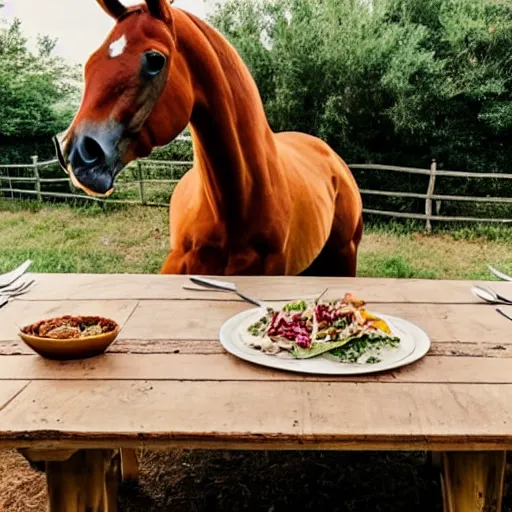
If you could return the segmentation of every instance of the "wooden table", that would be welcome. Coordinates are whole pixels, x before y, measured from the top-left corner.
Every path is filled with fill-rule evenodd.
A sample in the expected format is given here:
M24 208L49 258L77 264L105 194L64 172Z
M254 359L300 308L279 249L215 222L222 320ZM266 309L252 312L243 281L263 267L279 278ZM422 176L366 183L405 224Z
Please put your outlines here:
M38 284L21 300L13 301L0 311L0 448L17 448L31 461L45 461L51 511L114 511L119 468L123 467L125 477L136 477L135 448L140 446L226 449L307 450L428 450L441 455L445 509L451 512L500 511L506 452L512 445L512 323L470 295L470 282L368 279L280 278L237 278L240 287L249 294L267 300L312 296L329 287L326 297L338 297L349 290L368 301L372 310L404 317L422 327L432 339L431 351L423 360L402 369L373 376L343 377L302 376L254 366L225 353L218 340L219 327L232 315L251 306L224 292L183 290L187 277L151 275L35 275ZM74 362L51 362L34 355L17 337L17 327L42 318L64 314L100 314L117 320L124 328L106 355ZM512 284L492 283L497 290L512 295Z

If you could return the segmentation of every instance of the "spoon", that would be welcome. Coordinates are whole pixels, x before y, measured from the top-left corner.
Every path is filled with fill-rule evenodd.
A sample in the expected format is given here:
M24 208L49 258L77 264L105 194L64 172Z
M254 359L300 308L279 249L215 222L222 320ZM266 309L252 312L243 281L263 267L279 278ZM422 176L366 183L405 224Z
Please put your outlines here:
M485 301L493 304L498 303L503 303L507 304L512 305L512 301L498 294L493 290L487 287L477 286L472 286L472 293L477 297Z
M489 270L496 276L501 279L507 281L512 281L512 277L509 276L501 272L490 265L488 265Z
M235 283L216 280L204 278L196 276L190 276L190 280L194 283L211 288L229 291L236 293L239 297L248 302L259 307L265 307L264 303L258 300L248 296L240 292L236 287Z

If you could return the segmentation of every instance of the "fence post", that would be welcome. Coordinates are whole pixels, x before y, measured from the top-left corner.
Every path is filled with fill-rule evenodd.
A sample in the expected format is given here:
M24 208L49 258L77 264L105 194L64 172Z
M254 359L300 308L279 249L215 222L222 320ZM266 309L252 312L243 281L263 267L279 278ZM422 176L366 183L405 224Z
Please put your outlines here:
M139 181L139 191L141 203L143 205L145 205L144 186L144 177L143 168L141 163L139 159L137 162L138 175Z
M11 194L11 199L14 199L14 195L12 182L10 174L9 169L7 170L8 176L8 181Z
M35 186L37 194L37 198L40 203L42 201L40 177L38 167L38 157L39 156L35 155L31 157L34 171L34 175L36 180Z
M436 160L432 158L432 162L430 168L430 175L425 205L426 225L426 231L431 232L432 228L431 224L432 210L432 197L434 193L436 174L437 167L436 164Z

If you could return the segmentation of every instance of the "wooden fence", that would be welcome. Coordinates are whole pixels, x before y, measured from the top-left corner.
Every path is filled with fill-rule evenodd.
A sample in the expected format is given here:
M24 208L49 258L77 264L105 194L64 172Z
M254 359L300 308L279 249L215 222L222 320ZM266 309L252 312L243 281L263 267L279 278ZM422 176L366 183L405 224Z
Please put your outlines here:
M429 169L392 166L373 164L351 164L350 169L361 169L398 172L429 176L429 181L426 193L401 192L361 189L362 195L372 195L396 198L413 198L425 200L425 214L368 209L364 209L364 212L369 214L411 219L424 220L427 232L432 230L431 221L494 223L512 223L512 219L504 218L482 218L462 216L443 216L439 214L442 201L506 204L512 204L512 198L506 197L488 197L448 195L435 194L435 185L437 176L473 179L495 179L512 180L512 174L496 173L484 173L438 170L434 159ZM436 205L436 214L434 215L432 209L433 201Z
M146 193L146 185L155 184L163 184L174 185L179 181L179 177L174 177L171 171L171 179L148 179L145 169L173 169L177 166L189 169L193 162L185 161L163 161L147 159L141 159L131 163L127 168L136 171L131 173L134 178L117 182L117 187L134 186L138 188L137 199L119 199L90 197L74 189L68 177L56 178L41 178L41 171L50 166L57 165L57 160L39 162L37 157L32 157L32 164L0 165L0 192L14 199L16 194L26 194L36 196L38 201L42 201L44 197L50 197L68 199L82 199L106 203L139 204L150 206L168 206L168 201L164 202L148 201ZM433 221L446 222L512 223L512 218L485 218L462 216L440 216L441 201L505 204L512 204L512 197L483 197L435 194L436 178L443 177L512 180L512 174L480 173L438 170L434 159L429 169L370 164L349 164L350 169L358 169L395 172L429 176L428 186L425 193L361 189L362 196L383 196L391 198L409 198L425 200L425 213L414 213L363 208L364 213L388 217L424 220L426 231L431 231ZM45 184L54 184L57 183L68 183L69 192L56 192L43 190ZM33 176L18 177L9 175L10 169L31 169ZM15 186L16 183L27 183L34 184L33 189L23 189ZM190 140L190 137L182 136L177 140ZM435 214L432 210L435 205Z
M0 192L6 198L16 199L15 194L26 194L30 196L37 196L37 201L42 201L44 197L54 198L87 200L102 203L131 204L140 204L150 206L168 206L168 203L147 202L145 198L145 184L155 183L162 184L176 184L180 178L166 179L146 179L144 169L148 167L155 168L162 167L167 168L174 166L183 167L189 169L193 163L189 161L167 161L147 159L141 159L130 163L125 170L135 170L136 180L120 180L116 181L116 187L130 186L136 184L139 190L139 199L135 200L103 198L89 196L76 189L72 184L68 176L63 173L63 178L45 178L41 176L44 170L54 166L59 166L58 160L54 159L40 162L37 156L32 156L32 164L0 164ZM43 191L44 184L66 183L69 188L69 192ZM10 176L10 170L28 170L32 176ZM15 183L34 183L34 190L15 187ZM191 141L191 137L182 135L176 138L177 141Z

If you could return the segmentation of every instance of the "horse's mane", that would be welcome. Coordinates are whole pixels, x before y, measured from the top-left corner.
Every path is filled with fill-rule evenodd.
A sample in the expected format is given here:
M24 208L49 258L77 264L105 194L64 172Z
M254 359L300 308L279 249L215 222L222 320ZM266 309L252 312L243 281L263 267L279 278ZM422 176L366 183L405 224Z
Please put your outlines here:
M188 22L192 24L195 30L199 31L204 40L208 45L221 66L224 74L227 77L226 84L229 88L234 100L237 101L237 109L242 108L241 101L244 107L251 109L251 117L257 115L257 123L263 123L267 126L267 120L259 91L255 82L247 66L234 47L220 32L203 20L193 14L178 8L173 8L174 11L179 11ZM177 44L179 49L180 41L179 20L175 16L175 22L177 34Z

